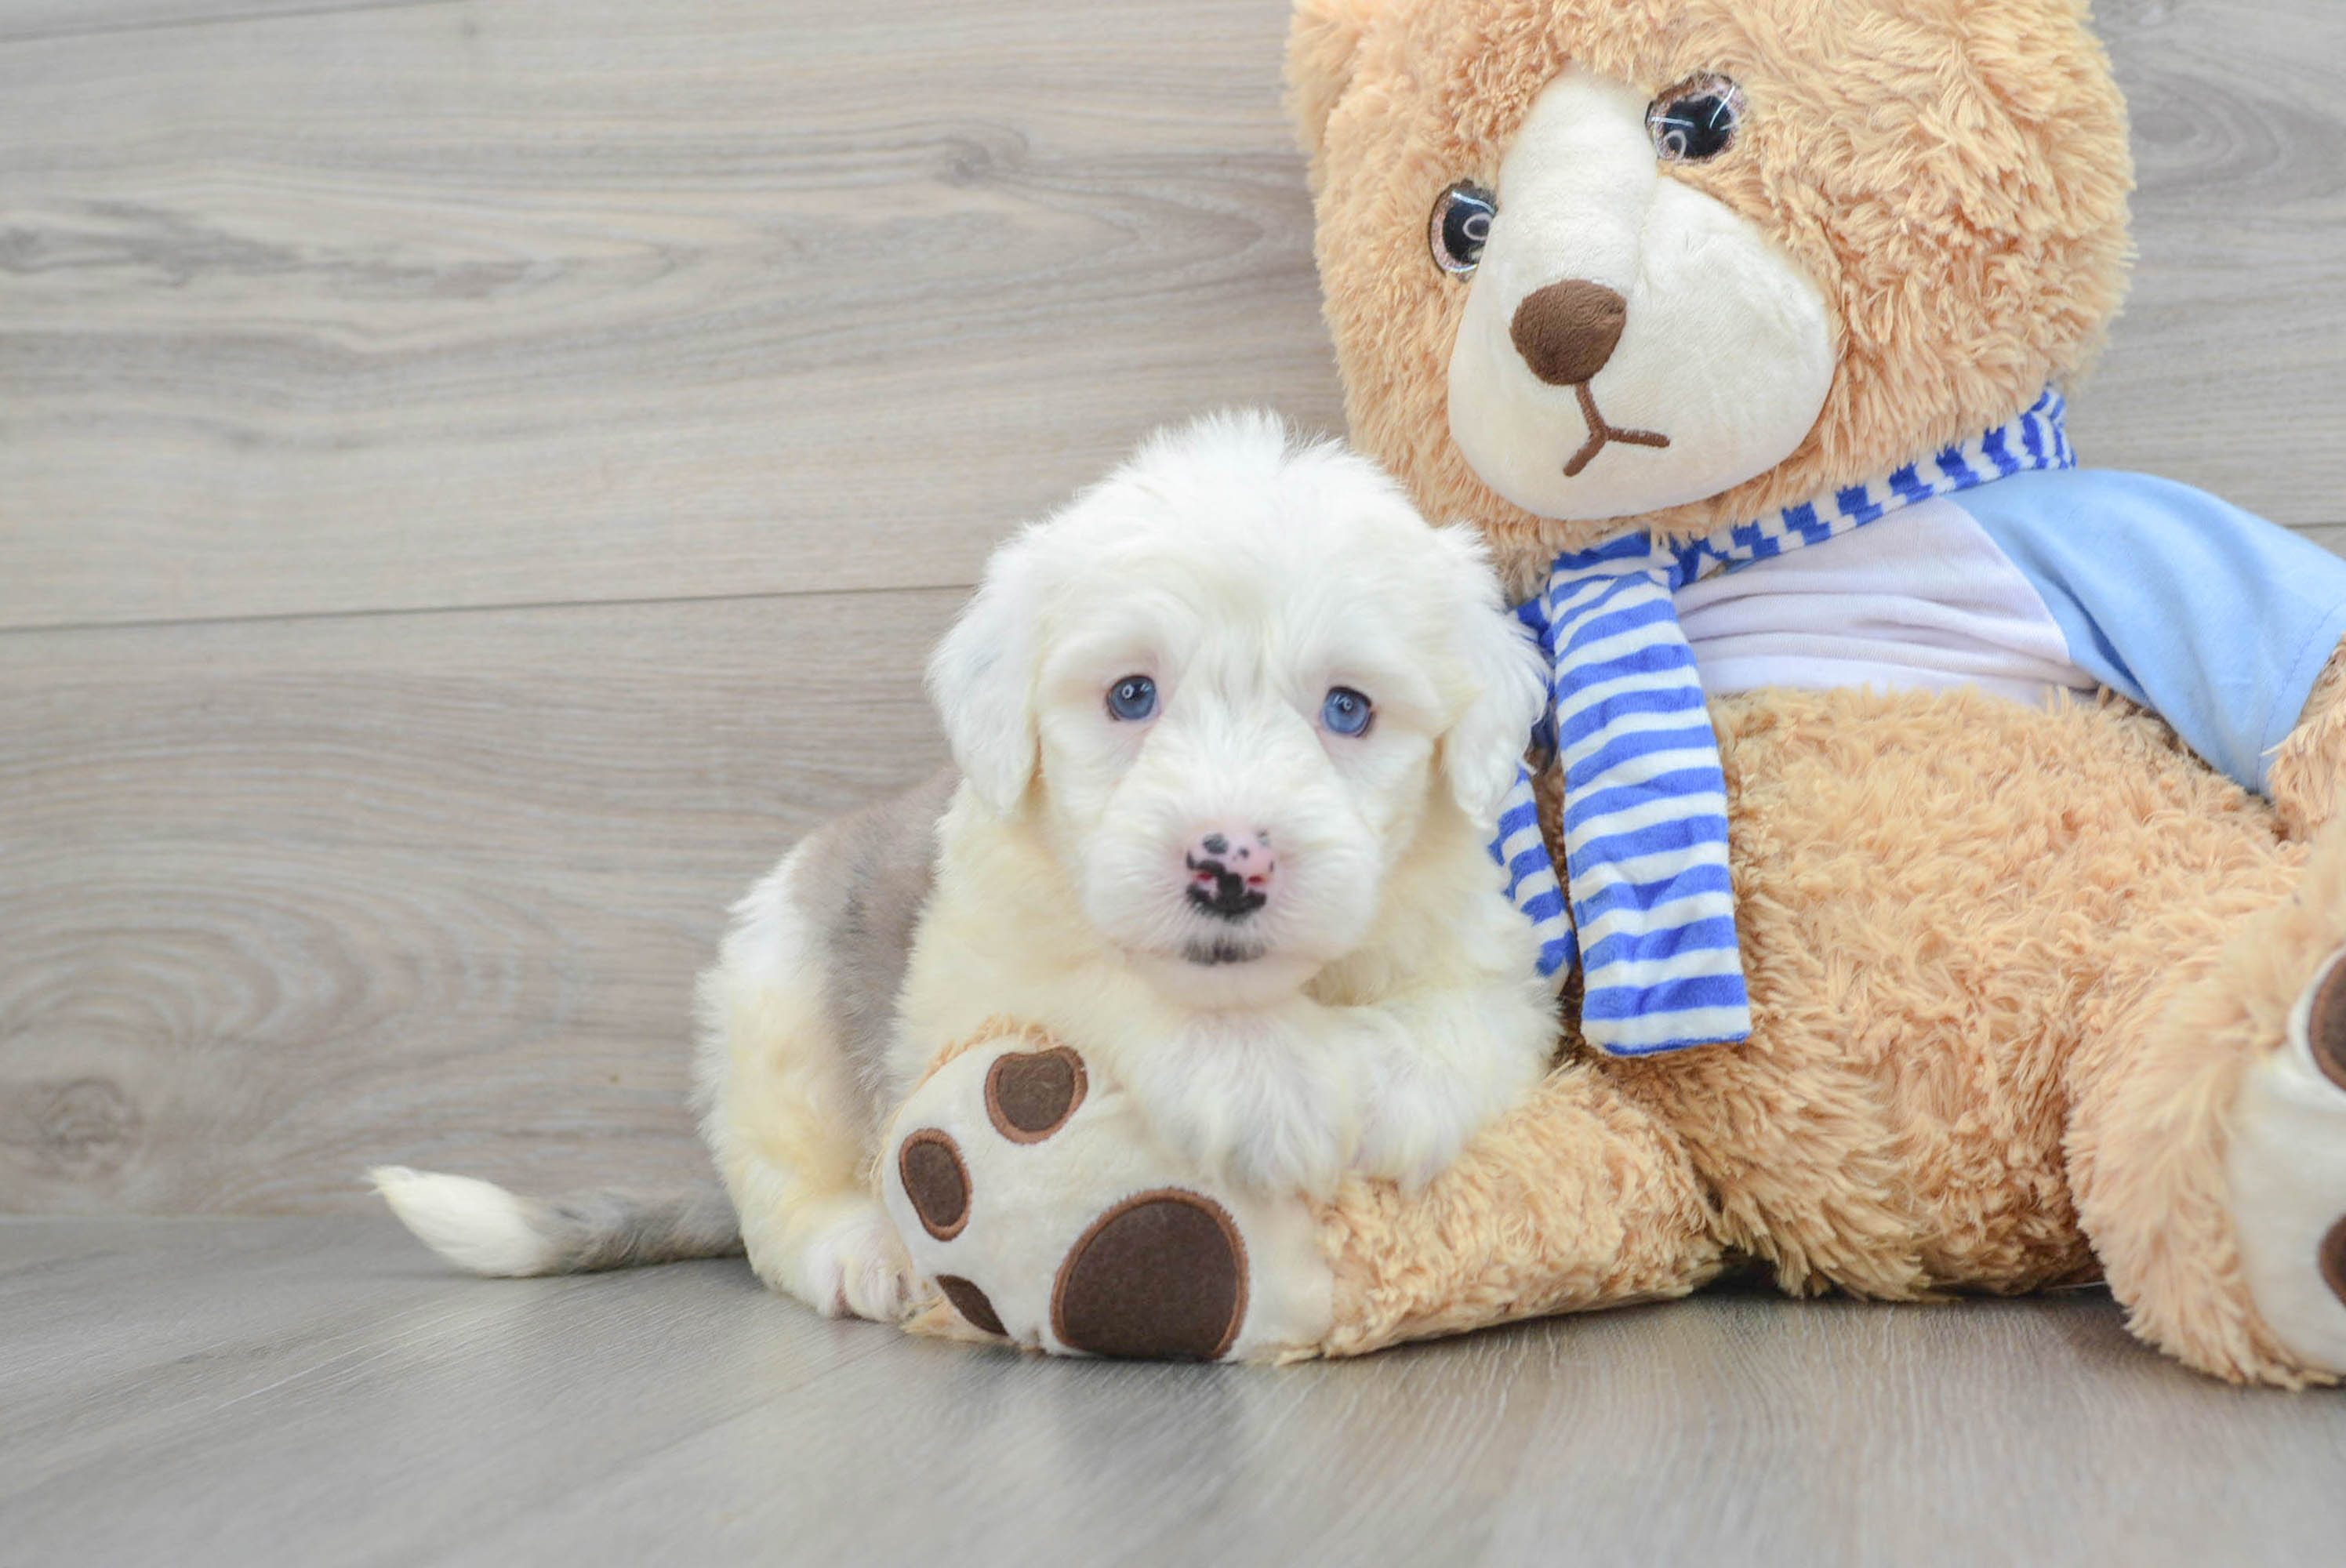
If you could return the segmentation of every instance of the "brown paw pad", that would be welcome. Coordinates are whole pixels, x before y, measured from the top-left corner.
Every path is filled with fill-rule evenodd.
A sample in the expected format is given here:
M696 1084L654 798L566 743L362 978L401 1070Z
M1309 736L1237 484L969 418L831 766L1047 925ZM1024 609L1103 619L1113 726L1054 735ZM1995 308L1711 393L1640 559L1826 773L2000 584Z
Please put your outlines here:
M1063 1127L1085 1098L1087 1084L1082 1060L1071 1049L1057 1047L1036 1052L1006 1054L996 1060L987 1074L984 1103L993 1125L1006 1140L1020 1144L1039 1143Z
M908 1135L899 1148L899 1174L905 1195L925 1230L938 1240L951 1240L967 1225L970 1209L970 1183L965 1165L953 1137L937 1128L925 1128Z
M2340 960L2319 981L2308 1013L2308 1037L2313 1059L2331 1081L2346 1089L2346 959Z
M1168 1188L1137 1195L1101 1216L1076 1243L1059 1269L1052 1298L1052 1324L1059 1339L1073 1349L1108 1357L1213 1359L1226 1353L1244 1321L1248 1296L1245 1250L1235 1224L1219 1206L1197 1194Z
M937 1287L964 1319L983 1331L998 1336L1005 1336L1005 1326L984 1291L972 1281L957 1276L941 1275L934 1279Z
M2341 1302L2346 1302L2346 1218L2341 1218L2327 1234L2320 1248L2320 1263L2324 1280Z

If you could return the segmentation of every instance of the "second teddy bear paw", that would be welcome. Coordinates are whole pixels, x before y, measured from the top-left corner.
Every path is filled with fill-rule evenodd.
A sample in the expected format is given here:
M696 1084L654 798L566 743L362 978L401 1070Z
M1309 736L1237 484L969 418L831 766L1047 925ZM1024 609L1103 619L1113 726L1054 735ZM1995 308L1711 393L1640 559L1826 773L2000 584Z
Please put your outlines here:
M1137 1105L1118 1084L1104 1081L1077 1053L1031 1032L993 1038L951 1058L915 1090L892 1123L882 1162L883 1197L916 1267L969 1327L1051 1353L1246 1360L1308 1349L1328 1332L1332 1285L1309 1208L1298 1199L1256 1197L1206 1178L1153 1138Z
M2284 1045L2249 1068L2235 1103L2228 1162L2235 1229L2250 1294L2268 1328L2309 1369L2346 1377L2346 949L2331 956L2300 998L2290 1020Z

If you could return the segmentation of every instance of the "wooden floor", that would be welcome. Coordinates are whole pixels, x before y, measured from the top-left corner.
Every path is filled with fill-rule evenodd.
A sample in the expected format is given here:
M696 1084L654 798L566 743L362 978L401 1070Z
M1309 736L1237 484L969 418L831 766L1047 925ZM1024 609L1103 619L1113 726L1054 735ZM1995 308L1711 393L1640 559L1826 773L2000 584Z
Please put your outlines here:
M760 1290L739 1261L547 1281L454 1278L384 1220L0 1221L0 1562L32 1564L647 1563L1560 1563L2189 1565L2334 1563L2346 1522L2346 1400L2233 1390L2179 1369L2136 1346L2099 1293L1906 1309L1733 1296L1528 1326L1349 1363L1273 1369L1046 1361L823 1320Z

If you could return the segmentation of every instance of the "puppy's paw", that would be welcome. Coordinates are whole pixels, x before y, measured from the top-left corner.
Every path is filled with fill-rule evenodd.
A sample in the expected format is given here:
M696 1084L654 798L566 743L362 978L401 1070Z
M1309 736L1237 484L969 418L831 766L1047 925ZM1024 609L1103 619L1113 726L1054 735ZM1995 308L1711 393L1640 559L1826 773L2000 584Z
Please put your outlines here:
M1320 1061L1270 1031L1219 1024L1196 1030L1127 1066L1127 1081L1158 1139L1206 1174L1231 1186L1261 1194L1300 1193L1322 1201L1331 1196L1352 1156L1355 1132L1353 1111Z
M882 1322L900 1322L918 1301L917 1286L910 1258L884 1213L873 1204L859 1203L853 1209L828 1224L780 1259L752 1257L761 1278L828 1317L854 1317Z
M1341 1123L1323 1107L1298 1102L1258 1125L1243 1128L1209 1163L1209 1167L1233 1185L1262 1194L1299 1192L1321 1202L1331 1196L1348 1162L1350 1149Z
M1255 1096L1242 1120L1222 1108L1181 1102L1152 1105L1147 1116L1158 1139L1185 1161L1219 1181L1258 1194L1300 1193L1322 1201L1331 1196L1352 1154L1339 1118L1301 1102L1272 1107L1262 1096Z
M882 1220L879 1222L880 1234L842 1257L838 1301L846 1314L879 1322L901 1322L919 1298L915 1278L905 1248Z
M1360 1145L1352 1165L1363 1174L1394 1180L1411 1196L1421 1191L1454 1161L1481 1118L1463 1100L1456 1088L1403 1054L1393 1053L1382 1061L1365 1086Z

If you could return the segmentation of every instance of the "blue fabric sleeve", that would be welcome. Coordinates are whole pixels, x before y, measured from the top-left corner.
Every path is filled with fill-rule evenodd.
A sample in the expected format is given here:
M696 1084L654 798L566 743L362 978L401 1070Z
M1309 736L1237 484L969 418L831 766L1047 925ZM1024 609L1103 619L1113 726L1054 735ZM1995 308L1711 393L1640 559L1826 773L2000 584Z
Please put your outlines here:
M2314 684L2346 629L2346 561L2297 535L2188 486L2148 476L2108 471L2051 471L2015 475L1954 497L2037 590L2066 640L2073 662L2116 690L2159 713L2200 757L2249 789L2264 793L2271 751L2295 727Z

